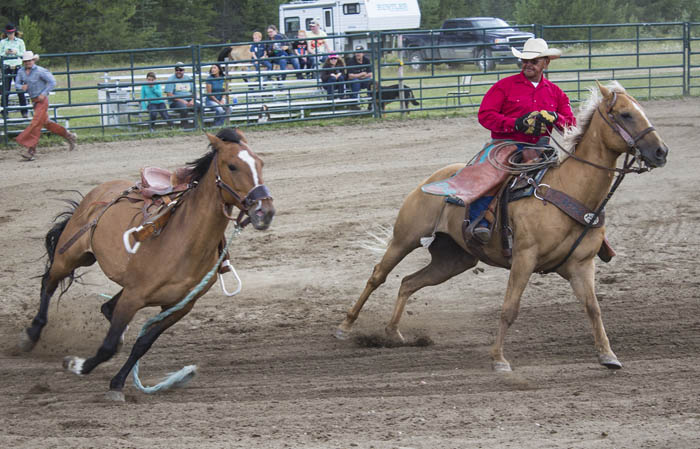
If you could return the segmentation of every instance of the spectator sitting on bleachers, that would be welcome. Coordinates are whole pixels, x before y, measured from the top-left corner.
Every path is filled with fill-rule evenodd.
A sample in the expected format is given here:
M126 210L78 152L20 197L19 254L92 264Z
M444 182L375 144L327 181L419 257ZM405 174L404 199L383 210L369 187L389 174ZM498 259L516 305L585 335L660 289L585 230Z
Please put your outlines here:
M165 90L165 94L169 99L169 105L170 109L178 113L182 119L186 118L189 114L193 114L198 105L193 98L192 87L192 78L184 74L185 66L183 62L177 62L175 66L175 73L168 78Z
M322 67L321 76L321 84L326 91L328 100L332 100L334 97L339 98L343 96L345 89L344 81L346 81L344 69L345 66L342 59L336 54L331 54Z
M285 71L287 66L289 62L295 70L299 70L299 62L295 56L290 56L294 53L290 48L289 43L285 42L275 42L287 39L285 35L279 34L276 25L269 25L267 29L267 33L269 37L273 42L266 47L266 49L268 56L274 58L274 63L279 64L280 70ZM284 74L277 78L282 80L286 79L286 75ZM301 73L297 73L297 78L301 79Z
M256 70L260 70L261 63L265 67L266 67L268 71L273 69L272 63L267 59L266 49L264 44L259 43L262 39L262 34L258 31L253 32L253 39L254 43L250 47L251 59L256 68Z
M353 96L359 99L361 89L365 88L370 91L372 80L372 71L370 65L370 60L364 54L364 48L358 45L355 49L355 53L346 63L348 84Z
M301 29L297 31L297 37L299 40L293 42L292 47L295 53L298 57L299 65L300 69L308 69L312 68L312 60L309 56L308 46L308 42L306 40L306 34L305 30ZM308 72L308 78L313 78L313 72Z
M222 69L218 64L213 64L209 71L209 76L206 80L206 88L207 96L205 102L205 107L214 109L216 116L214 126L223 126L229 107L225 105L228 101L228 96L223 94L226 92L224 74Z
M141 86L141 109L149 111L149 127L152 132L159 112L163 120L169 121L170 119L165 102L162 98L163 97L161 85L155 83L156 77L155 72L149 72L147 75L148 84Z

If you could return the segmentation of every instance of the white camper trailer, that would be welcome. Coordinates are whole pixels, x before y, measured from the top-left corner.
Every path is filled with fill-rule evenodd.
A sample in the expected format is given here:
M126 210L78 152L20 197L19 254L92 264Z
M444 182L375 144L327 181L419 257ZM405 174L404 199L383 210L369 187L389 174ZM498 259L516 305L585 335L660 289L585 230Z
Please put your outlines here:
M279 6L279 30L290 38L295 38L299 29L309 30L311 21L315 19L321 23L321 29L329 35L345 34L350 36L343 38L328 39L328 44L337 51L351 51L355 45L367 45L367 37L362 35L353 36L353 33L362 33L372 31L414 29L420 26L421 15L417 0L296 0Z

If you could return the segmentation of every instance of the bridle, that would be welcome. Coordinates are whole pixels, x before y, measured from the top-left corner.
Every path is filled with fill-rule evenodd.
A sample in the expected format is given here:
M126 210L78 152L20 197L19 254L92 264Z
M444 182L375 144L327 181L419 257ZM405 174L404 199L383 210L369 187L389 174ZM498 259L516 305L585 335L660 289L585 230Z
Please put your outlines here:
M617 134L623 139L633 154L628 151L622 168L611 168L580 158L557 143L560 150L567 154L573 159L578 161L604 170L618 173L622 175L629 173L641 173L651 170L643 160L637 144L645 136L649 133L655 130L654 126L650 126L633 136L631 134L624 125L620 122L612 111L617 101L618 97L617 92L613 92L613 97L605 110L605 114L601 111L603 104L599 105L596 110L606 124ZM637 161L638 167L632 169L632 165ZM630 154L634 157L630 161Z
M633 137L623 124L619 122L612 111L618 97L616 92L613 92L613 96L606 109L604 114L600 111L603 105L599 105L596 110L606 124L625 141L629 148L634 154L629 151L626 152L625 160L622 168L609 168L578 157L572 152L566 150L553 139L559 148L572 158L583 163L605 170L618 173L616 178L607 195L594 212L592 216L564 258L553 267L549 268L544 272L554 272L566 262L581 242L587 233L591 228L591 224L596 222L614 193L621 183L627 173L641 173L651 170L643 160L636 144L646 135L656 129L652 126L648 127ZM632 169L632 165L637 161L638 167Z
M222 202L222 210L225 217L230 220L235 222L241 229L251 222L249 212L251 207L265 199L273 199L269 190L264 184L255 185L242 199L239 194L235 192L233 188L224 182L220 175L218 160L219 150L217 149L215 153L214 160L211 162L215 164L216 176L215 183L218 188L219 196ZM234 198L235 206L239 208L240 212L235 219L230 213L231 205L224 200L222 190L226 191Z

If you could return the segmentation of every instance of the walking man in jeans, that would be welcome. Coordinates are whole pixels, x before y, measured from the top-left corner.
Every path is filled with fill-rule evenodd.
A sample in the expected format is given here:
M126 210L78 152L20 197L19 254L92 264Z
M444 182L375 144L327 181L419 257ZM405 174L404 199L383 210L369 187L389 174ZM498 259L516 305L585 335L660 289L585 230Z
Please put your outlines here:
M42 126L52 133L62 136L69 143L69 150L74 150L77 139L77 134L68 131L63 127L49 119L48 111L49 103L48 98L50 93L57 84L51 72L35 63L40 58L31 51L25 51L22 57L23 68L18 71L15 85L29 95L33 104L33 119L26 129L16 138L17 142L25 148L20 154L26 161L34 160L36 155L36 147L40 139Z

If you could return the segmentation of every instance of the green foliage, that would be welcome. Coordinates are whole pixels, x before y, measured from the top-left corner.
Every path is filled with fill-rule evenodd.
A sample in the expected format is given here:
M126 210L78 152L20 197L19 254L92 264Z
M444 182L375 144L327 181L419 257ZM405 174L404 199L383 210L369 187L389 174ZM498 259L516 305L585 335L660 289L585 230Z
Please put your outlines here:
M29 16L27 14L19 20L18 29L23 32L23 40L24 40L26 49L34 52L40 54L44 53L45 51L41 44L42 36L42 32L38 23L31 20Z
M0 6L0 27L9 21L18 25L29 48L47 53L58 53L164 47L197 44L218 44L249 41L254 30L264 31L267 25L279 23L278 13L281 0L119 0L3 0ZM700 21L700 0L499 0L418 0L422 15L421 27L438 29L447 18L475 16L491 16L503 18L511 23L552 25L679 21ZM584 37L585 30L581 29L576 33L544 36L549 39L575 39ZM630 28L617 31L619 37L629 32Z
M533 23L547 25L586 24L619 23L625 20L619 20L625 16L625 6L613 0L518 0L515 7L514 17L518 23ZM558 40L586 39L588 35L588 30L584 28L556 31L548 30L545 39Z

